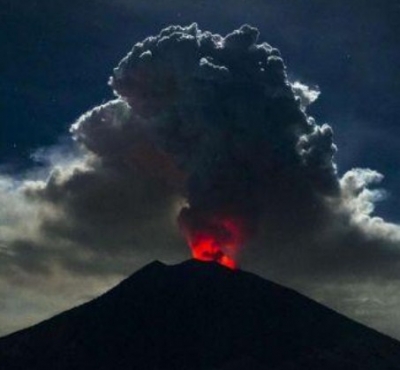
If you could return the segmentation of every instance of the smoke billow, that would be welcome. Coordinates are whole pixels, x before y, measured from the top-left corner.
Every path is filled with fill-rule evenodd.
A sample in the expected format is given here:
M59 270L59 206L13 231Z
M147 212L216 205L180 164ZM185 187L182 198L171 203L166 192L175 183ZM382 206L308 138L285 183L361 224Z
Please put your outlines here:
M224 37L207 32L201 32L194 23L188 27L172 26L136 45L114 71L110 83L120 98L132 108L132 127L142 120L147 122L142 128L153 146L164 153L184 175L183 193L189 204L181 215L180 221L184 230L196 228L219 215L238 217L246 229L246 234L256 233L261 217L267 217L277 226L286 221L291 208L302 201L303 208L320 207L324 196L339 196L339 184L332 158L335 151L330 127L326 125L320 127L303 113L306 102L311 101L315 94L300 84L291 85L287 79L285 67L278 50L265 43L258 44L259 30L246 25ZM74 131L83 142L91 145L83 129L76 125ZM319 218L314 211L308 218L310 223L316 222Z
M326 124L319 125L307 113L307 106L316 100L320 92L296 81L289 82L280 52L265 42L260 42L258 29L245 25L225 36L202 31L194 24L186 27L171 26L135 45L114 70L110 83L117 98L95 108L81 116L70 130L78 149L67 160L58 159L49 165L47 178L15 181L3 176L0 182L1 200L0 272L5 276L16 276L22 272L49 274L62 270L88 275L123 274L147 260L157 258L173 261L182 258L187 254L179 229L187 237L195 255L203 253L198 243L208 244L209 259L222 260L228 258L227 266L242 261L243 266L283 281L310 284L316 276L330 280L359 277L398 279L400 228L372 215L375 203L385 197L384 191L369 189L383 178L373 170L353 169L339 179L334 161L336 149L331 127Z

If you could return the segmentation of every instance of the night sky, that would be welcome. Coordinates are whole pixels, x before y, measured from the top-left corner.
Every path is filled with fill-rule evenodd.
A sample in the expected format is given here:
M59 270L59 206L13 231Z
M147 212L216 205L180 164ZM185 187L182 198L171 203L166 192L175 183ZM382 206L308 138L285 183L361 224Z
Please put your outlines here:
M14 192L25 180L43 180L53 168L60 166L62 173L79 155L72 145L69 127L86 111L115 98L108 82L113 70L134 44L172 24L188 25L196 21L198 27L224 36L246 23L258 28L260 33L259 42L266 42L279 49L286 64L289 82L299 81L321 94L306 111L321 125L327 123L332 127L337 151L335 155L339 178L353 168L369 168L383 175L383 179L376 187L384 189L366 207L378 200L374 214L390 224L390 246L379 238L378 246L386 249L378 256L393 260L393 264L371 262L369 241L366 262L342 262L340 258L356 259L364 253L357 244L357 252L337 252L329 269L316 257L322 277L318 285L312 278L313 263L298 262L309 268L309 276L300 269L298 275L277 268L276 274L254 263L254 271L292 286L356 319L400 339L400 273L400 233L396 224L400 223L400 158L398 151L400 144L400 104L400 74L397 61L400 57L400 2L395 0L379 1L362 0L325 2L316 0L228 1L132 1L128 0L50 1L0 0L1 79L0 128L0 209L0 326L0 335L10 332L91 298L150 260L176 261L185 256L178 248L158 253L157 247L125 260L125 244L161 243L163 237L145 238L155 233L157 222L143 226L143 234L127 234L115 249L109 248L113 236L107 236L97 252L97 239L90 236L105 222L112 228L112 218L95 222L83 231L73 223L89 217L90 201L80 208L67 204L69 193L42 192L29 183L28 198L68 207L63 226L58 221L35 224L43 215L55 221L54 209L46 206L37 211L31 203L25 205L20 193ZM150 204L143 217L148 217L152 210L163 219L156 205ZM124 187L113 199L123 204ZM128 226L123 219L117 227L116 234ZM107 189L115 189L117 185L106 182ZM175 234L165 242L174 243ZM83 253L78 247L90 245ZM45 229L45 239L37 235ZM14 255L21 261L14 265Z

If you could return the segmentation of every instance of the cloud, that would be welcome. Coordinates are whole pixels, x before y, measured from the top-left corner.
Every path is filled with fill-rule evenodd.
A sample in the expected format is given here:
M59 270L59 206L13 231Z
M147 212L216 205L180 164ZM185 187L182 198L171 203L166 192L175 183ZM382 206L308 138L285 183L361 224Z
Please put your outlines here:
M163 30L157 37L151 37L135 45L131 52L118 65L110 82L117 94L129 104L136 113L149 120L148 134L160 148L173 158L178 167L186 174L186 190L190 213L196 214L208 214L210 219L214 214L231 214L242 219L249 229L256 229L261 217L267 217L276 227L285 222L289 208L298 208L293 198L302 199L305 213L311 204L319 203L321 209L323 196L332 196L340 190L332 157L336 149L332 141L332 131L328 125L320 127L303 113L304 107L301 99L311 92L294 87L287 80L285 66L278 50L266 43L258 44L259 30L246 25L224 37L207 32L201 32L195 24L188 27L172 26ZM188 224L183 216L182 223Z
M299 82L300 81L295 81L292 85L293 92L294 92L296 96L300 99L300 103L303 110L304 110L311 104L319 98L320 92L318 88L314 89L313 89L306 85Z
M318 125L314 118L307 115L307 106L318 98L319 92L299 82L289 82L280 52L266 43L259 43L259 30L247 25L224 36L200 31L195 23L187 27L171 26L135 45L114 70L109 82L117 98L86 112L69 129L75 143L42 151L38 158L47 165L16 178L0 177L0 273L5 283L0 290L7 291L6 284L38 292L38 286L50 286L55 278L95 279L98 285L107 278L118 279L153 258L172 263L189 256L179 231L177 219L193 228L200 226L190 220L230 214L242 220L248 233L240 254L243 267L309 292L317 291L314 282L317 277L320 286L337 283L348 285L358 279L374 279L375 283L394 282L399 278L400 227L373 215L375 202L385 199L384 191L370 188L382 180L382 175L370 169L352 169L339 178L334 158L337 149L333 141L333 129L327 124ZM31 285L34 276L38 285Z

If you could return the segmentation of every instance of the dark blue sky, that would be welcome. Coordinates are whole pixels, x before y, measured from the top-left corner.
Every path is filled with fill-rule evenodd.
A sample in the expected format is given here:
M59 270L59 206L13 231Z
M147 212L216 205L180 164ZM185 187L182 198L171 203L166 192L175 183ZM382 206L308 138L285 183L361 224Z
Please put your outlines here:
M2 56L0 60L1 79L0 128L0 162L9 171L15 171L30 165L30 155L35 149L56 143L60 136L67 134L68 127L81 113L112 96L107 80L114 66L134 43L172 23L186 24L196 21L200 28L224 34L244 23L249 23L261 29L261 39L280 49L288 67L291 79L321 88L322 95L310 110L320 124L327 122L332 125L339 150L336 157L340 174L352 167L369 167L385 174L384 186L391 194L390 199L379 206L378 213L390 220L400 221L400 156L397 151L400 146L400 106L397 101L400 94L400 74L397 62L400 56L400 1L319 1L315 0L229 1L144 1L122 0L114 1L96 0L67 2L55 0L28 1L2 0L0 10Z

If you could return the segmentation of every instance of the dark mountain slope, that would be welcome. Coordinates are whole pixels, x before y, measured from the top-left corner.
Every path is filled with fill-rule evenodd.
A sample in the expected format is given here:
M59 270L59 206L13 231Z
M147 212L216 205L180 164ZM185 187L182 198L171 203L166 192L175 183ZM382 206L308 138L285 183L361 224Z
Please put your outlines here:
M217 264L191 260L175 266L167 266L157 261L148 265L99 298L32 327L0 339L0 370L56 370L105 369L110 370L147 369L280 369L369 370L400 369L400 343L355 322L293 291L246 272L230 270Z

